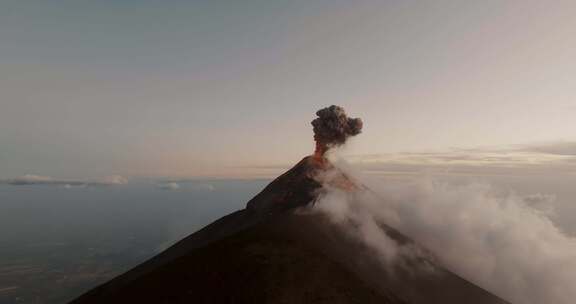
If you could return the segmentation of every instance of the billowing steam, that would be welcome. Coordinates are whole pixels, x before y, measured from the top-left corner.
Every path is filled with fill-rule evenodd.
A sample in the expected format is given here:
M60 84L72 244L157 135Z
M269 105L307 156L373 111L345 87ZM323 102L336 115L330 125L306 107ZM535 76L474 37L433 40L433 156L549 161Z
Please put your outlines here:
M312 121L313 128L316 145L315 156L322 157L329 148L341 145L345 143L348 137L356 135L360 133L363 125L361 118L349 118L342 107L332 105L332 106L321 109L316 112L317 118Z
M411 252L391 239L379 228L379 223L385 223L401 231L432 252L449 269L478 285L513 303L532 304L552 303L557 304L571 304L576 298L576 239L565 234L550 220L547 213L532 205L536 196L522 197L515 195L498 195L489 185L475 184L454 186L425 179L413 183L370 180L348 166L336 165L339 169L371 189L354 193L331 187L321 176L320 181L325 183L326 192L314 206L313 210L326 214L340 225L354 225L348 229L361 241L378 253L378 259L386 263L398 262L397 256ZM553 197L538 195L539 200Z

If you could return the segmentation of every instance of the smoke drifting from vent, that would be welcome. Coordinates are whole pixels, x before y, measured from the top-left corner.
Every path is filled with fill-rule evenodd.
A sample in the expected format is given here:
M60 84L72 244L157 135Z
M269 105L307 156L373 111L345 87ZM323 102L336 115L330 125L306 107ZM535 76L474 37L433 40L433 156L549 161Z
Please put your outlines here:
M328 149L335 146L339 146L345 143L348 137L356 135L360 133L363 125L361 118L349 118L342 107L332 105L332 106L321 109L316 112L317 118L310 123L313 125L314 137L316 144L315 157L322 157Z
M415 254L409 248L405 248L388 237L384 231L378 228L381 222L398 229L432 252L448 268L464 278L513 303L532 304L552 303L557 304L572 304L576 295L576 238L566 234L548 217L549 211L534 205L551 206L554 196L538 194L521 197L514 194L500 194L487 184L462 184L454 185L436 181L426 177L411 182L373 179L361 174L360 169L337 161L334 166L365 187L362 191L350 192L330 186L329 180L330 172L319 175L318 181L322 183L326 191L313 206L313 210L327 215L335 222L344 226L349 233L375 250L378 258L386 264L395 263L405 254Z

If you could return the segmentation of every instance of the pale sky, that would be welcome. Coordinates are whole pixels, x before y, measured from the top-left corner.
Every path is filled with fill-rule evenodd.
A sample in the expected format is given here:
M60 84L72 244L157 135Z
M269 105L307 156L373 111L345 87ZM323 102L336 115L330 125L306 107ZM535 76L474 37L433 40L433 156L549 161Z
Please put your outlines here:
M0 0L0 179L31 174L64 178L96 178L117 174L127 176L168 176L241 175L250 168L273 168L293 163L314 150L310 122L319 108L333 104L343 106L351 116L364 119L364 132L351 142L346 152L355 155L391 155L460 149L523 147L521 155L530 163L523 153L540 151L540 146L570 145L576 141L576 4L572 1L462 1L341 1L337 0L231 1L39 0Z

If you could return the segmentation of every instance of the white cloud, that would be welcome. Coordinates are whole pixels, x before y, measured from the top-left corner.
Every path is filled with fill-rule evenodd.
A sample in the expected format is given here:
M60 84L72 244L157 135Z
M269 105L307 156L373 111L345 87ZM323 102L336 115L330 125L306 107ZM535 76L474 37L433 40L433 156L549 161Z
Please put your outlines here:
M174 182L170 182L166 183L162 183L157 185L158 188L164 190L177 190L181 187L180 186L178 183Z
M111 175L113 176L108 176L104 178L104 179L100 182L104 184L117 185L121 185L126 184L128 183L128 179L122 176L118 175Z
M196 188L200 190L209 191L215 191L215 189L216 189L214 185L205 183L206 184L200 184L196 185Z
M106 177L101 180L85 180L63 179L59 179L47 176L44 176L28 174L23 176L15 178L5 179L0 179L0 184L5 184L17 186L28 185L51 185L62 186L66 188L82 186L101 186L122 185L127 183L129 181L127 179L121 176L115 175Z
M454 149L446 151L422 152L407 152L361 155L352 155L347 158L357 166L374 174L418 174L424 172L431 174L458 175L514 175L537 174L576 174L576 143L566 142L538 145L527 145L515 146L497 149L485 149L481 148L471 149Z
M561 231L538 206L551 201L555 197L539 194L522 197L512 194L499 194L486 184L451 185L424 178L414 182L388 180L384 183L358 174L356 170L344 167L347 174L360 181L376 192L367 190L352 194L327 186L328 193L315 204L315 210L331 216L335 222L343 224L352 223L357 237L375 250L384 262L394 262L403 249L389 239L382 230L376 229L379 223L390 225L413 239L435 254L438 259L451 270L478 285L513 303L534 304L548 303L571 304L576 296L576 240Z
M46 183L50 183L55 181L51 178L52 177L35 175L30 174L26 174L26 175L10 180L13 184L29 184Z
M548 154L570 156L576 156L576 142L564 141L554 142L528 145L524 145L521 150L541 153Z

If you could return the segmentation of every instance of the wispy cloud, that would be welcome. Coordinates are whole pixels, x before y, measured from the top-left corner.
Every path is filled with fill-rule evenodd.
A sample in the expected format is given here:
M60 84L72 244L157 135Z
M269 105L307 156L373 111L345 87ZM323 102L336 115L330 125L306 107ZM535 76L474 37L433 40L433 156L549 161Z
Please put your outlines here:
M216 190L216 188L210 179L206 180L200 179L168 179L166 180L161 180L155 181L156 188L162 190L174 190L185 189L197 191L207 191L211 192Z
M353 155L349 157L350 161L358 165L365 170L377 174L411 174L423 172L441 174L488 175L505 175L551 173L560 174L576 174L576 142L559 142L541 144L521 145L499 148L452 149L445 151L392 153L361 155Z
M165 183L161 183L157 184L157 188L163 190L177 190L181 187L180 186L178 183L174 182L167 182Z
M538 144L529 145L525 145L523 148L524 151L546 154L558 155L569 156L576 156L576 142L561 141L563 142L554 142Z
M38 185L46 185L59 186L72 187L76 186L80 187L85 186L105 186L122 185L128 183L128 180L124 177L118 175L108 176L100 180L86 180L64 179L59 179L47 176L44 176L28 174L23 176L15 178L4 179L0 179L0 184L12 185L15 186Z
M195 188L199 190L208 191L215 191L216 189L214 185L206 183L200 183L202 184L197 184Z
M338 173L330 172L317 176L317 180L324 184L325 191L310 209L326 215L349 236L366 245L374 255L365 258L374 258L384 264L387 270L408 265L413 273L431 270L435 268L418 268L419 263L405 263L405 259L438 260L449 269L459 275L512 303L534 304L547 303L564 304L573 303L576 296L576 239L562 232L549 217L554 214L555 195L537 193L520 196L512 192L503 193L484 183L452 184L429 178L418 178L413 182L383 181L356 174L356 169L354 165L347 167L338 166ZM409 236L427 250L420 250L416 247L397 242L381 229L382 222ZM356 191L345 191L333 185L333 176L341 176L341 170L364 187ZM423 254L429 251L433 253L433 258Z

